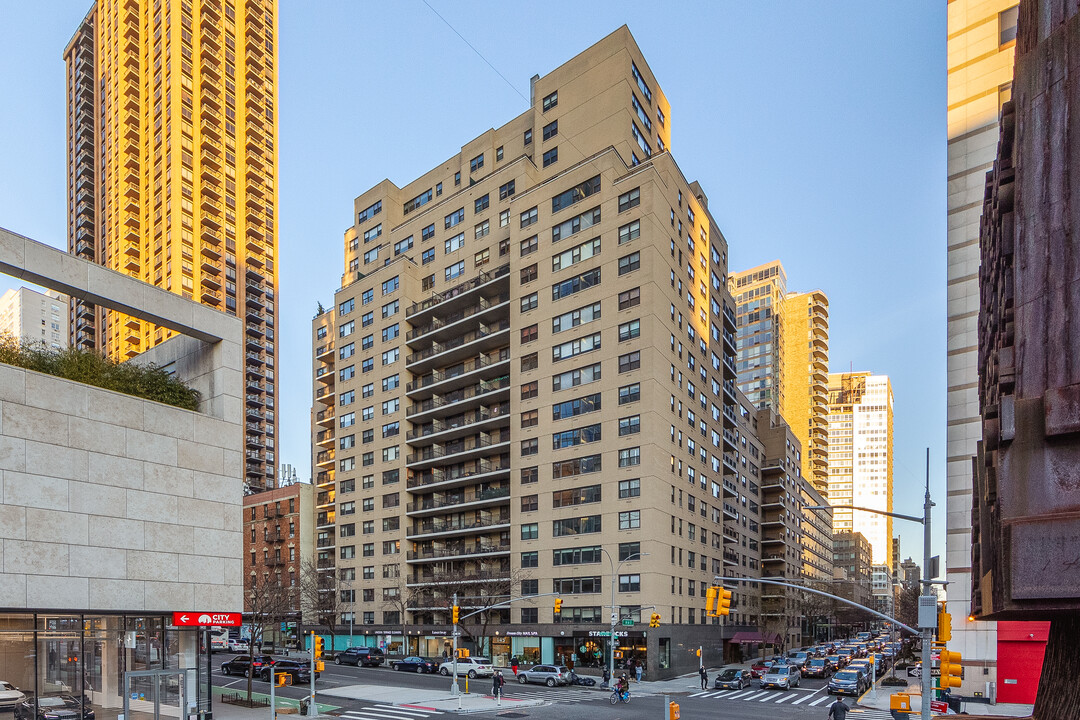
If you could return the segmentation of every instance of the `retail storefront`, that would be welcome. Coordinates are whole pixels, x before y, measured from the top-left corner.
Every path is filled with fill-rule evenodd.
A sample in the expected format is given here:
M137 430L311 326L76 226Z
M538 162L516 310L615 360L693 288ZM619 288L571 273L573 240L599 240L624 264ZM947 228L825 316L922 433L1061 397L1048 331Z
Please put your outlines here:
M210 660L204 632L197 628L171 627L171 615L138 615L41 612L0 613L0 678L18 687L29 701L31 709L23 717L51 717L44 711L37 715L37 706L64 704L64 717L92 717L96 720L114 720L124 711L125 673L152 670L190 670L180 675L184 687L175 686L161 689L161 715L183 717L211 712ZM129 706L133 709L148 700L146 687L137 683L128 689ZM129 709L129 715L140 714Z

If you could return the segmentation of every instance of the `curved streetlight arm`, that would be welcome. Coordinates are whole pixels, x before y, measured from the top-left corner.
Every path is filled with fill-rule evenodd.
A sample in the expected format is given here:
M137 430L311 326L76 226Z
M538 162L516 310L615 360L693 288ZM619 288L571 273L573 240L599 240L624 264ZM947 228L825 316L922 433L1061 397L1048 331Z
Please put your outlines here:
M924 518L863 507L850 505L833 505L831 506L804 506L803 510L856 510L889 516L923 524Z

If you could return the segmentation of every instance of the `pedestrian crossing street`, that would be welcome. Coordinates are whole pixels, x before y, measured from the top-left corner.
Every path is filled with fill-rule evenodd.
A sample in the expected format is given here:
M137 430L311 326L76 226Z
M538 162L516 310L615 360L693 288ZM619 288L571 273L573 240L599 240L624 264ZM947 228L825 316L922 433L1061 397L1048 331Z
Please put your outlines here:
M704 691L690 694L689 697L706 699L733 700L779 704L784 703L792 706L815 707L826 707L836 699L828 694L820 693L801 693L797 691L777 691L752 689L739 691L726 690L720 691ZM891 715L888 711L866 708L852 708L850 712L851 717L861 720L891 720ZM852 699L845 699L849 706L853 704Z
M441 711L431 708L425 708L418 706L403 706L384 704L375 704L356 710L343 711L340 716L349 720L421 720L446 714Z

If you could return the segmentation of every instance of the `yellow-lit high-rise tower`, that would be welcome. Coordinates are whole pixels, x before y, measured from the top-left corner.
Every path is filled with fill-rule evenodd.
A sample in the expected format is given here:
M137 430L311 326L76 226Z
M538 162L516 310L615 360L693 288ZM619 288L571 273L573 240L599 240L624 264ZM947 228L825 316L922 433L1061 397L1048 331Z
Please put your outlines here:
M67 65L69 250L73 253L246 320L245 386L246 482L253 489L272 487L275 478L276 380L275 316L277 285L276 249L277 139L276 127L277 21L276 0L99 0L89 11L63 53ZM76 300L71 305L71 338L74 346L99 349L117 359L127 359L170 337L169 330Z
M789 293L783 301L781 309L785 337L782 376L785 380L784 395L784 417L802 443L802 473L820 493L826 494L828 485L828 444L829 370L828 299L823 291L815 290L809 292Z

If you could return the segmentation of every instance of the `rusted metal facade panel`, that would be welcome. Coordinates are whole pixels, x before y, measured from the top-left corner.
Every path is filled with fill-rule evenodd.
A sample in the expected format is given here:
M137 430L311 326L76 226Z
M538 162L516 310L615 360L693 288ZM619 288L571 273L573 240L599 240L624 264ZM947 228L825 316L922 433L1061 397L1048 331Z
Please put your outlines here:
M983 438L974 462L975 488L972 522L973 612L983 618L1047 619L1060 612L1080 610L1080 0L1023 0L1021 4L1012 100L1003 105L998 157L987 177L980 241L979 394L983 421Z

